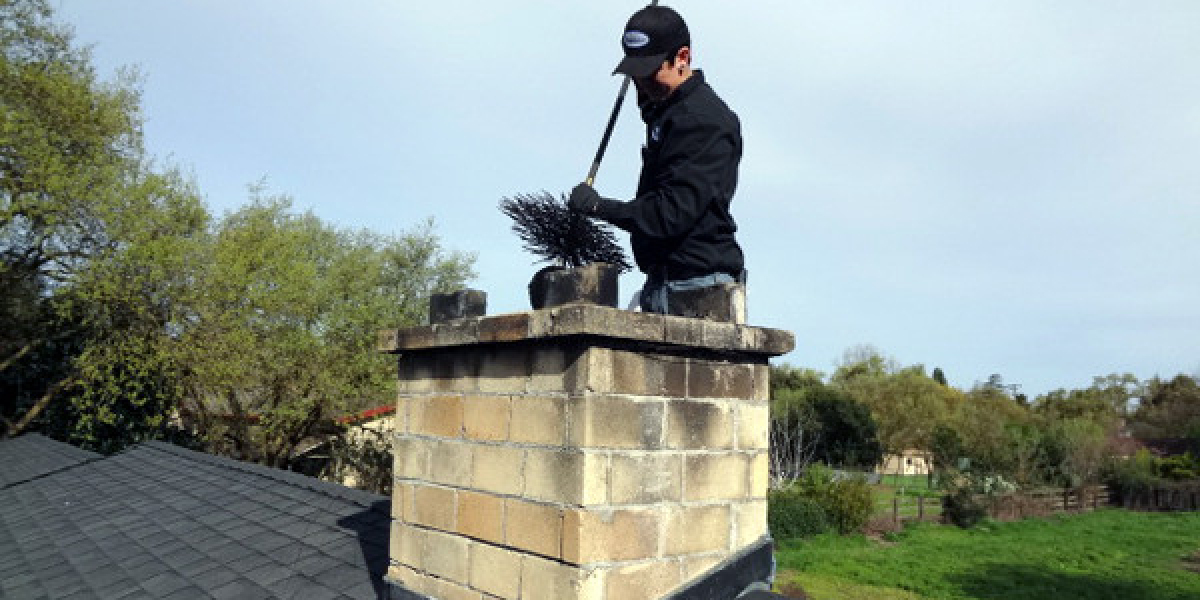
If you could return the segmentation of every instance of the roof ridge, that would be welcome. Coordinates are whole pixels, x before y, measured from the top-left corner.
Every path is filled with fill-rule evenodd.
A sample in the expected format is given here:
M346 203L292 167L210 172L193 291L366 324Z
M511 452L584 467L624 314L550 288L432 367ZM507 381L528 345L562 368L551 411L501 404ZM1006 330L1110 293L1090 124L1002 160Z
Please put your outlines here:
M166 442L154 440L148 440L121 452L123 453L139 447L168 453L185 459L198 461L222 468L229 468L321 494L326 496L355 504L371 510L383 510L377 505L382 501L388 501L388 497L357 489L303 474L258 464L241 461L232 458L200 452Z
M85 465L103 460L110 457L101 455L94 457L89 457L76 463L57 468L22 479L0 485L0 490L6 489L36 481L49 476L58 474Z
M90 451L66 442L61 441L37 432L27 432L17 436L0 439L4 447L35 447L54 457L76 462L66 464L44 471L6 482L0 482L0 491L72 469L78 466L104 459L105 455Z

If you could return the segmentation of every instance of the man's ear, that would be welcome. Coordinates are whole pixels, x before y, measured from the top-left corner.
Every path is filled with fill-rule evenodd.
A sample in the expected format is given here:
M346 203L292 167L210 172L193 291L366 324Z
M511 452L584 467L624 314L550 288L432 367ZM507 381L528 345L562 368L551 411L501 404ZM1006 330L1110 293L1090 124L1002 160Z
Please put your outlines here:
M681 63L686 66L690 67L691 57L691 51L689 46L683 46L678 51L675 57L675 64L677 65Z

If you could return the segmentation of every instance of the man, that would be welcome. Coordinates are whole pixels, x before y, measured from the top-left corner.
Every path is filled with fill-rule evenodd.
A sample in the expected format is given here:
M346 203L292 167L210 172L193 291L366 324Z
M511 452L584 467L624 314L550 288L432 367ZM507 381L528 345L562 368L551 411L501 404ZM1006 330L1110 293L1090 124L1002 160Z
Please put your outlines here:
M647 134L636 197L626 203L602 197L590 186L582 183L572 191L568 204L576 211L608 222L630 233L635 262L648 277L639 298L642 310L665 314L673 312L668 304L669 293L738 281L743 275L743 254L734 237L736 226L730 212L742 150L739 119L705 82L703 71L691 69L690 33L680 15L668 7L653 6L637 11L627 22L622 41L625 56L614 72L628 75L633 78Z

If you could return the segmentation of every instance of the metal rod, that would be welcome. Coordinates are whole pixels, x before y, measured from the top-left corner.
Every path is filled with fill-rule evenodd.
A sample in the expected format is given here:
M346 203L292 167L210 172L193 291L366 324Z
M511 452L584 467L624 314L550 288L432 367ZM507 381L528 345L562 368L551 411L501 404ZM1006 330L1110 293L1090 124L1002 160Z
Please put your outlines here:
M595 156L588 173L585 181L587 185L592 186L611 137L628 88L631 80L631 76L625 75L605 130ZM652 0L649 6L656 6L659 0Z
M622 84L596 154L587 175L586 182L589 186L593 185L597 173L613 131L626 93L630 83L631 78L626 74Z

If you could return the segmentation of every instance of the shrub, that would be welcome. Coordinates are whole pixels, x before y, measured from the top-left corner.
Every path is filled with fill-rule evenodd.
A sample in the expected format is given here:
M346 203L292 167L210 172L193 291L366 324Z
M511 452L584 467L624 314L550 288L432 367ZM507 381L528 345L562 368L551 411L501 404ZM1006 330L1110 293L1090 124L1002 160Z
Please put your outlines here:
M1017 486L1013 483L1008 481L999 475L989 475L980 479L978 486L983 493L990 496L994 495L1011 493L1017 490Z
M1111 465L1106 479L1111 491L1117 495L1128 505L1131 498L1149 493L1154 490L1170 487L1171 483L1200 479L1200 462L1189 453L1181 455L1159 458L1143 448L1127 459L1114 461Z
M823 530L833 529L841 533L850 533L862 530L869 520L873 506L871 491L865 480L860 476L840 480L836 479L832 470L821 464L812 464L793 485L776 492L777 502L784 504L796 504L789 496L806 499L811 504L819 508L824 518L825 526ZM793 509L779 508L789 514L793 510L800 512L806 511L810 514L816 514L811 508ZM773 533L782 537L774 528ZM806 518L810 521L816 517Z
M974 526L987 516L987 504L983 496L976 494L967 486L962 486L943 497L943 517L948 521L960 527L967 528Z
M823 496L818 500L829 515L830 522L842 534L861 531L869 520L873 507L873 500L870 488L864 479L860 477L841 481L827 488Z
M1017 486L998 475L972 475L968 474L948 481L947 493L943 498L943 516L946 521L964 528L972 527L988 516L990 508L995 508L999 512L1014 512L1022 515L1025 507L1020 506L1021 502L1008 495L1017 490Z
M1200 461L1193 459L1190 452L1182 455L1164 457L1158 460L1157 469L1158 473L1162 478L1173 481L1181 481L1193 479L1200 477Z
M795 482L794 487L803 494L810 497L819 497L825 494L829 488L836 484L834 471L823 463L814 463L809 465Z
M768 523L772 536L777 539L783 539L816 535L830 531L831 527L826 511L816 499L804 496L795 486L779 490L773 490L768 493Z

